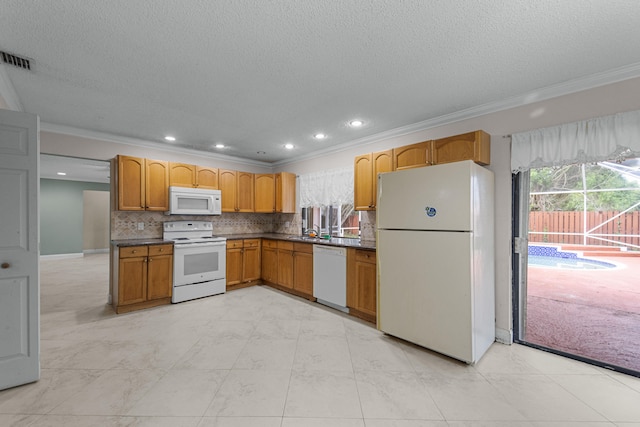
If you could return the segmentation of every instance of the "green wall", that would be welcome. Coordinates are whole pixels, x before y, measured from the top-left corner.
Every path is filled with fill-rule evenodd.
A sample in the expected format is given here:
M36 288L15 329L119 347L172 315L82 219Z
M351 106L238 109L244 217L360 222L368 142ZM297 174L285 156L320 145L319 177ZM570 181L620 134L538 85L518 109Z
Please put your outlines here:
M42 178L40 182L40 227L41 255L83 253L83 190L110 191L110 185L101 183L85 182L49 179Z

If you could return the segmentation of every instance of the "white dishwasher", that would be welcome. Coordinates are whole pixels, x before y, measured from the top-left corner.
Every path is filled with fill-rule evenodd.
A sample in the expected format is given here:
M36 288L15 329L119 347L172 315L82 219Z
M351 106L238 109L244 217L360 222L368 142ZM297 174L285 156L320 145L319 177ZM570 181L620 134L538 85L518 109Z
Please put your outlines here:
M346 306L346 248L320 245L313 245L313 296L317 298L317 302L347 313L350 311Z

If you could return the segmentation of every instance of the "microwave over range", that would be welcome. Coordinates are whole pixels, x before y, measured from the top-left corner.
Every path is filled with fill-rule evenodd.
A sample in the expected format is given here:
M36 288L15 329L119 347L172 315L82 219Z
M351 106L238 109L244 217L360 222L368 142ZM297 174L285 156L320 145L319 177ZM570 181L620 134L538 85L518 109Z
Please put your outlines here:
M172 186L169 189L169 209L168 214L177 215L221 215L221 191L219 190L178 187Z

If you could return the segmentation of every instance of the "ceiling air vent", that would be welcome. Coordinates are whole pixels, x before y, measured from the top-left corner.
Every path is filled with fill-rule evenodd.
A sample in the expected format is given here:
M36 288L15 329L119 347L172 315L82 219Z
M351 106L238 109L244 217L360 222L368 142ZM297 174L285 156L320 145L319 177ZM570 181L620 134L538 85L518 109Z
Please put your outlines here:
M18 68L29 70L31 70L31 66L32 60L14 55L12 54L0 51L0 55L2 59L2 61L6 64L12 65Z

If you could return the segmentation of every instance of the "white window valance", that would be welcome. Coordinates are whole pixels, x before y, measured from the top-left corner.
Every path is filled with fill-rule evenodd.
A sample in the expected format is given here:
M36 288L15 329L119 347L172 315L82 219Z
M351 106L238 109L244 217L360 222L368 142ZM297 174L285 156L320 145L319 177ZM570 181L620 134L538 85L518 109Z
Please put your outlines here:
M534 168L609 160L619 160L629 157L635 157L640 156L640 111L633 111L603 117L520 133L512 135L511 169L515 173L524 171Z
M300 207L340 205L345 204L353 204L353 193L354 181L353 168L347 168L343 169L336 169L301 175L299 176L298 180L300 192Z

